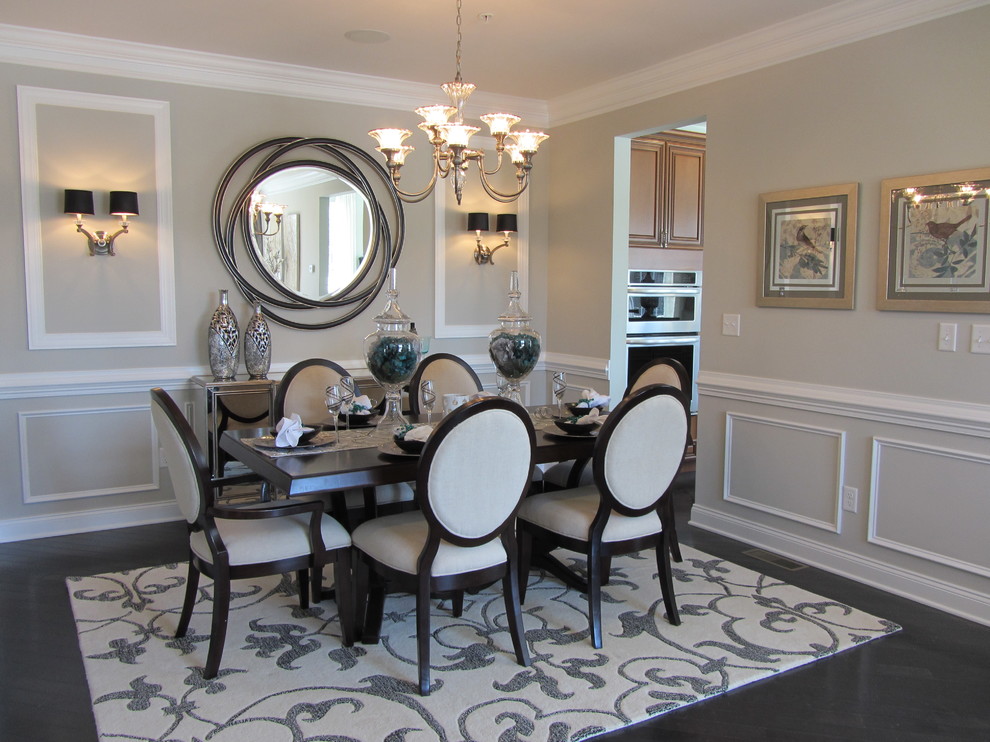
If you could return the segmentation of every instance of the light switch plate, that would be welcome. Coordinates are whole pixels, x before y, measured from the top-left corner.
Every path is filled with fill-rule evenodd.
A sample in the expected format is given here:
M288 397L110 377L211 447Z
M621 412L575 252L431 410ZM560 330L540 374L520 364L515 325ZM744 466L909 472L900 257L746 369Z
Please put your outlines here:
M938 328L938 340L937 347L939 351L948 351L953 352L957 350L957 335L958 325L954 323L939 323Z
M990 354L990 325L985 325L974 324L972 327L970 352L977 353Z
M740 336L740 314L722 314L722 334L726 336Z

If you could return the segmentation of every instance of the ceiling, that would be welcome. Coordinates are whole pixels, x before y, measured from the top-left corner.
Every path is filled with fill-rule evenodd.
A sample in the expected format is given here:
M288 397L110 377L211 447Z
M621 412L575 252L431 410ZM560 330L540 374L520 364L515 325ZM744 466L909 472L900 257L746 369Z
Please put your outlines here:
M562 104L557 109L580 108L616 96L610 107L636 102L635 95L671 93L675 76L686 87L964 10L990 0L632 0L463 0L462 75L479 86L479 93ZM273 63L271 77L289 82L302 73L334 71L437 86L455 76L456 0L244 0L0 0L0 35L10 39L27 29L39 29ZM89 42L97 51L76 58L83 61L103 57L118 64L118 74L134 67L135 49ZM344 35L353 30L383 31L390 39L383 43L355 43ZM54 37L41 55L42 63L51 58L50 51L73 46L72 37ZM15 45L8 47L5 60L33 62ZM196 63L208 67L223 62L198 59Z
M453 78L455 64L456 0L285 0L275 3L265 0L0 0L3 23L340 71L437 84ZM837 0L538 0L463 0L463 76L487 92L545 100L638 70L837 4ZM383 31L392 38L383 44L365 44L349 41L343 34L356 28ZM493 14L487 23L478 17L483 13Z

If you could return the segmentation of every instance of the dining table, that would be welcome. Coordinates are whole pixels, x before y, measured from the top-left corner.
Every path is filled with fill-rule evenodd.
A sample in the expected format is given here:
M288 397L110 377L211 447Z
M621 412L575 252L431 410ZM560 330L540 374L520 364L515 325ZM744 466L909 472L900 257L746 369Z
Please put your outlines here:
M338 444L332 425L323 431L324 440L331 439L327 444L281 449L274 446L271 430L264 428L247 428L223 431L220 440L222 450L248 467L256 474L289 497L294 497L359 488L366 491L377 486L415 481L420 457L397 450L389 434L377 431L374 427L345 429L341 423ZM534 452L534 463L539 464L591 457L596 437L589 435L566 435L556 428L551 417L537 415L534 409L531 414L536 430L536 446ZM405 414L407 421L414 425L427 422L427 415Z

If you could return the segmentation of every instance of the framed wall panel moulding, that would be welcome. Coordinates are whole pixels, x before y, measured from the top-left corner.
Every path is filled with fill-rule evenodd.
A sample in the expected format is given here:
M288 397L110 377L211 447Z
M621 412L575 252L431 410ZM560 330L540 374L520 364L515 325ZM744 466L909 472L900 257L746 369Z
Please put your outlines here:
M849 309L854 307L855 283L856 227L858 196L858 183L765 193L760 196L761 239L760 288L757 298L757 306L802 308Z
M20 86L17 93L28 337L29 349L56 349L167 346L176 345L176 323L173 248L169 103L162 101ZM94 215L84 217L86 229L113 231L119 227L118 218L109 214L109 191L132 191L138 194L139 214L130 218L129 230L114 241L115 255L89 255L86 237L76 231L74 216L63 214L63 193L67 188L94 192Z
M877 309L885 310L975 313L990 313L990 241L988 237L988 216L990 209L990 167L882 180L880 224Z

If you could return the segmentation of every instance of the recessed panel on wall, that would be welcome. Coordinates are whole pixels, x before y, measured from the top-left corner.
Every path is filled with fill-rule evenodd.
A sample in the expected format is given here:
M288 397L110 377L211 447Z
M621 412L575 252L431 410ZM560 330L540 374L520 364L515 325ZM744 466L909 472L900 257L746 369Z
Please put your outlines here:
M25 504L154 490L158 488L159 463L157 453L157 440L151 422L148 405L83 409L55 410L18 413L23 499Z
M724 493L724 500L833 532L840 531L839 495L844 471L844 432L784 421L727 412Z
M458 206L451 185L446 181L439 182L434 192L435 224L435 336L443 338L468 337L486 337L497 325L497 317L506 308L510 271L519 271L522 307L529 309L528 265L529 259L529 194L526 190L517 201L505 204L495 201L486 194L478 180L476 165L472 164L466 177L462 201ZM498 214L510 213L517 215L518 232L509 234L509 245L495 250L491 263L479 265L474 258L477 234L466 229L469 212L489 213L490 231L480 233L481 242L486 247L495 248L504 242L505 234L496 231ZM502 172L490 177L492 184L502 192L511 192L518 188L514 174L515 170L506 156ZM494 162L494 151L487 151L485 157Z
M894 440L875 438L873 448L873 480L870 507L869 542L990 578L990 541L987 534L987 525L990 521L990 456Z
M169 111L167 102L25 87L18 90L29 348L58 348L175 345L174 265L172 249ZM76 229L75 216L62 213L65 189L92 191L95 214L82 216L85 230L113 232L121 228L119 217L109 215L109 192L128 191L137 193L139 214L129 218L129 229L113 241L114 255L91 255L87 237Z

